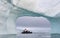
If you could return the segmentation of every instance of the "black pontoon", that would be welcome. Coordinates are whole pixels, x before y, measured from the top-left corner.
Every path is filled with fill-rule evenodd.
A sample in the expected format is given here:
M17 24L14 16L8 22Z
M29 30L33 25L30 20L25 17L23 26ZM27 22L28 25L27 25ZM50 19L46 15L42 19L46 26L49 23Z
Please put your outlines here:
M22 34L32 34L32 32L27 30L26 28L25 30L23 30Z

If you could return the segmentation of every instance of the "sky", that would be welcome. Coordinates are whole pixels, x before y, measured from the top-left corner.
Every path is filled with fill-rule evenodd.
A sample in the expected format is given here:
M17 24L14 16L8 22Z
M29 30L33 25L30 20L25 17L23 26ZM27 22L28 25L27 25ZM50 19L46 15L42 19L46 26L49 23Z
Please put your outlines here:
M25 27L47 27L48 28L52 25L50 23L46 18L42 17L32 17L26 16L24 17L19 17L16 22L17 26L18 26L22 27L20 26Z
M57 15L55 14L58 14L60 11L60 0L12 0L13 4L15 5L26 9L29 10L36 12L45 14L45 15L53 17Z
M37 32L50 32L51 28L51 24L50 23L46 18L42 17L33 17L25 16L23 17L19 17L16 21L16 25L17 27L16 28L21 30L25 30L23 29L27 28L32 31Z

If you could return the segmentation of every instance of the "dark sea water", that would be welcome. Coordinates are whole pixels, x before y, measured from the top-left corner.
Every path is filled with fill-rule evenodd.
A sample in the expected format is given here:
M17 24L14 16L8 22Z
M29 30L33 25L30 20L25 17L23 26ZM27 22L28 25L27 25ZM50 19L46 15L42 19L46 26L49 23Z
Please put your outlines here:
M51 38L60 38L60 34L51 34Z
M2 34L4 35L0 35L0 38L16 38L16 34Z

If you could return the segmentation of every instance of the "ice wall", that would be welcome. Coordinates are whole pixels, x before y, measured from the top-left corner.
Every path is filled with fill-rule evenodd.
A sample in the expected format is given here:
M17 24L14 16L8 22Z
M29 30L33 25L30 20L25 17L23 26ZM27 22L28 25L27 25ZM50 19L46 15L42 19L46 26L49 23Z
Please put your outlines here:
M10 21L8 21L10 17L9 16L10 15L10 10L11 10L11 8L12 7L11 4L9 4L6 0L0 0L0 34L12 34L15 33L14 29L15 28L14 25L10 25L8 23L10 23L11 24ZM8 23L7 22L8 22ZM12 32L11 32L12 31Z

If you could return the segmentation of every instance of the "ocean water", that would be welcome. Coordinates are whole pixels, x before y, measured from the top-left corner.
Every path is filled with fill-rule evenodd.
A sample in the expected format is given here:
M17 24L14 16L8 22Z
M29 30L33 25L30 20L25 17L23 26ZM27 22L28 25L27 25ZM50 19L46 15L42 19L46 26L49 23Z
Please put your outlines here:
M32 34L20 34L19 37L16 36L18 35L14 34L6 34L4 35L0 35L0 38L50 38L50 37L41 37L41 35L37 34L36 35ZM51 34L51 37L52 38L60 38L60 34ZM24 36L25 37L23 37L23 36Z

